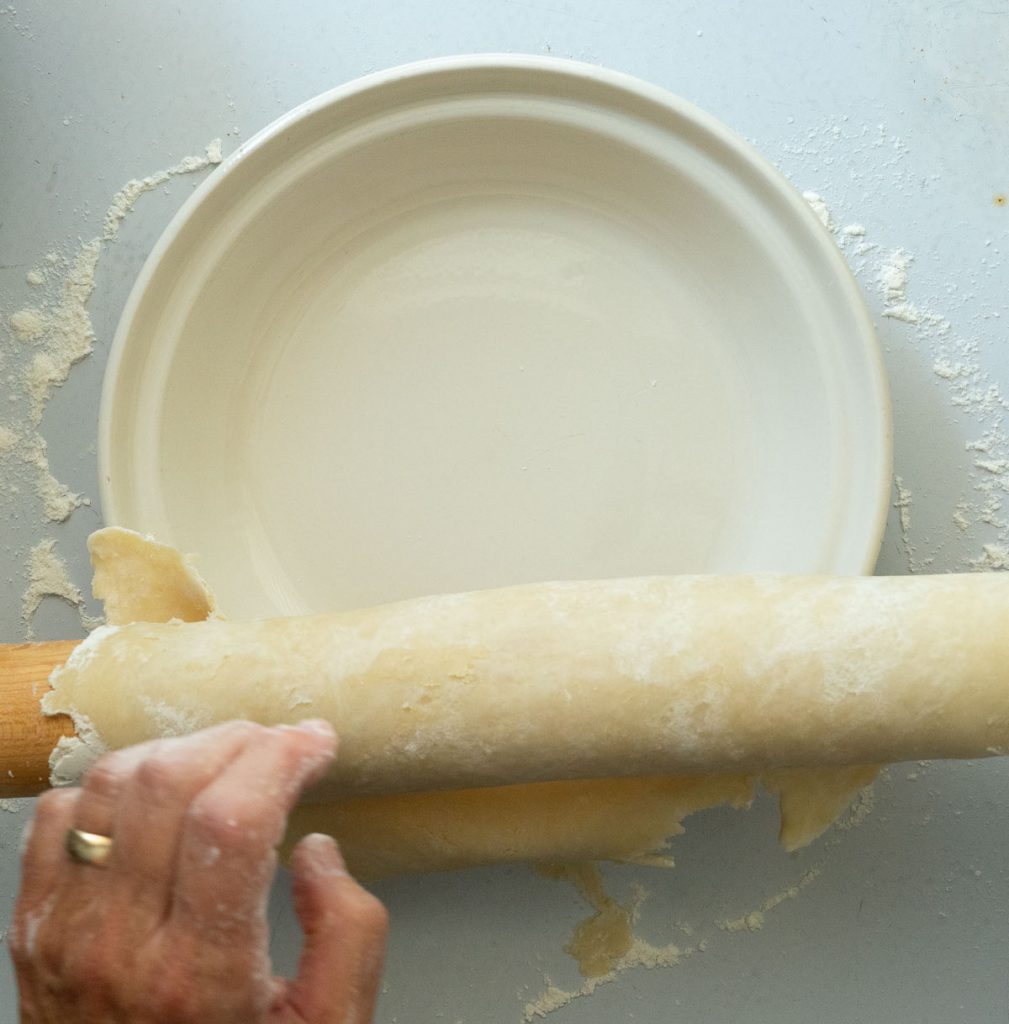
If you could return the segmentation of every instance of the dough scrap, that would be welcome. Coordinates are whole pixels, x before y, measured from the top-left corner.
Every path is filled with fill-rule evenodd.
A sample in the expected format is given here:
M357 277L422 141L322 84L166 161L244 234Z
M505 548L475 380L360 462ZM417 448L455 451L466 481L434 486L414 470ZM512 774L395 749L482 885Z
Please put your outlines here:
M99 744L117 747L239 716L273 724L321 714L344 734L341 758L327 783L292 818L290 840L309 831L330 831L342 841L350 867L365 878L507 860L618 860L664 864L664 843L689 813L722 803L745 807L759 781L779 797L785 848L796 849L822 833L887 760L1002 754L1009 738L1009 577L989 574L917 578L687 577L549 584L430 598L358 612L252 623L137 623L97 630L54 675L43 709L90 723ZM138 588L104 575L102 587L121 621L154 609L178 619L201 608L187 564L165 547L121 531L102 531L92 545L110 565L109 547L122 544L161 595L153 605ZM215 614L214 600L201 580L205 613Z
M761 780L765 788L779 798L781 821L779 840L787 852L792 852L808 844L811 836L819 836L847 809L856 795L874 782L882 766L855 766L846 768L837 767L790 769L765 774Z
M191 556L185 556L175 549L130 530L112 527L98 530L87 539L93 570L92 593L104 603L106 622L115 625L137 622L168 622L174 620L197 622L217 616L217 603L211 589L196 570Z

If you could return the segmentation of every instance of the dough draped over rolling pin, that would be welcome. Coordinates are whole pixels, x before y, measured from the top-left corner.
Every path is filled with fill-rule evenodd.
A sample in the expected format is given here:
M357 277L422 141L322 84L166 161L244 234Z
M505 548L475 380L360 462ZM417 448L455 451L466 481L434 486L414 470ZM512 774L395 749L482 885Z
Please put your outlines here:
M342 736L341 755L318 793L331 797L493 786L564 779L763 771L787 767L1001 754L1009 739L1009 575L917 578L674 577L543 584L419 599L357 612L253 622L143 623L97 629L54 675L44 710L85 717L105 744L118 747L239 717L275 724L317 716L330 720Z
M43 710L70 714L93 753L241 717L270 724L324 716L341 734L340 757L312 799L341 801L333 815L351 826L388 811L412 835L433 815L447 830L480 805L514 819L517 799L542 804L540 784L568 786L567 800L596 792L601 806L626 807L635 786L672 809L634 831L641 843L609 843L622 859L642 859L675 829L681 813L720 802L746 803L761 775L792 809L793 828L782 822L787 846L799 846L825 827L875 771L861 766L896 760L1002 754L1009 743L1009 575L980 574L906 578L682 577L551 583L424 598L361 611L244 623L220 621L116 624L96 630L53 675ZM442 862L420 868L494 859L521 859L523 847L504 855L450 856L451 838L435 836L428 845L443 850ZM147 543L124 531L102 531L100 548L114 541ZM541 817L549 821L566 794L556 789ZM69 781L66 773L59 748L52 761L54 780ZM587 856L607 856L597 839ZM819 792L819 808L802 795ZM818 769L804 776L781 769ZM409 870L402 862L381 870Z

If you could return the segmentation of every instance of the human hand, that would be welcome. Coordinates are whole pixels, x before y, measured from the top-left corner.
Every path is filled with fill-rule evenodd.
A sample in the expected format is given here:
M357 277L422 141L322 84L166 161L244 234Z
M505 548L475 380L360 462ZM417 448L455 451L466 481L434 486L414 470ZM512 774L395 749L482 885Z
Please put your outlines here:
M88 771L80 788L55 790L40 797L23 856L22 886L8 939L19 985L21 1024L363 1024L372 1018L383 961L387 914L381 904L348 876L334 841L321 835L308 835L296 847L291 861L295 907L304 931L305 944L296 980L273 977L269 960L266 903L287 816L303 788L320 777L335 754L336 738L327 722L306 722L297 727L270 728L234 721L185 738L156 741L105 755ZM70 827L114 839L105 866L76 862L67 852L64 839Z

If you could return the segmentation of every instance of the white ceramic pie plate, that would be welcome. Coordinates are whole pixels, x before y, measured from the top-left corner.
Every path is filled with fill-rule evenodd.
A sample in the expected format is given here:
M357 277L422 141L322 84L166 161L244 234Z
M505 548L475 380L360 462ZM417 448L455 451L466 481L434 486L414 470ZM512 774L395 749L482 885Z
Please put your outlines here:
M626 76L584 65L533 57L481 56L427 62L373 75L310 101L260 133L222 166L176 216L143 268L116 334L102 401L100 453L105 518L197 552L229 615L237 617L345 608L422 594L545 579L687 572L779 571L857 573L872 569L890 490L889 401L877 343L856 286L829 236L786 181L737 136L693 106Z

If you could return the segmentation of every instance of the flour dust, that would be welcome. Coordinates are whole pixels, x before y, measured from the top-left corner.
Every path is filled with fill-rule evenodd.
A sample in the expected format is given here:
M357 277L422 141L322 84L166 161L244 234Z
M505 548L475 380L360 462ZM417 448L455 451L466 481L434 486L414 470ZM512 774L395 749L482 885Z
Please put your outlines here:
M42 523L64 523L77 509L90 504L90 498L57 479L52 471L43 426L45 411L54 390L66 384L74 366L93 352L95 333L88 307L95 285L95 273L104 248L116 240L122 223L142 195L160 187L174 177L210 169L222 161L221 140L213 140L202 154L186 157L173 166L142 178L131 179L113 196L97 236L74 246L53 249L41 256L25 275L23 294L8 303L9 308L0 313L0 379L7 390L0 407L0 514L8 523L21 518L27 500L34 508ZM26 638L32 636L32 620L43 599L51 596L76 606L84 626L90 629L96 622L85 614L80 590L70 581L52 539L44 539L24 555L26 585L22 600L22 616Z

